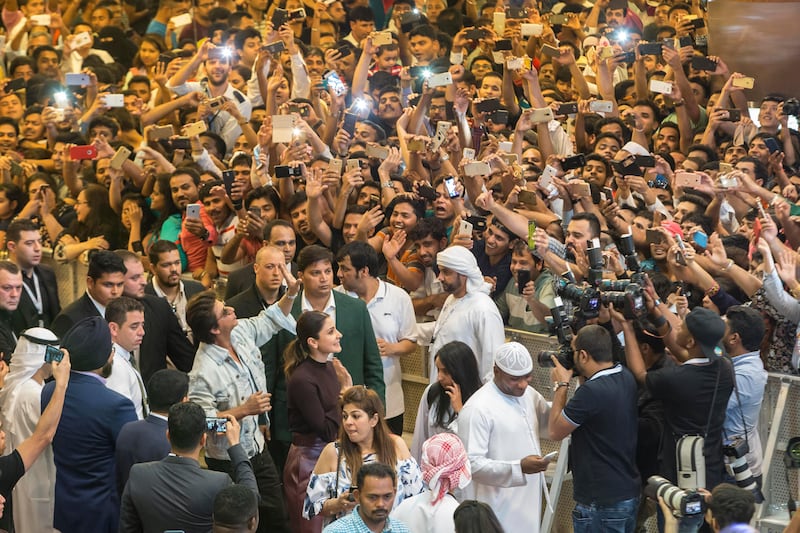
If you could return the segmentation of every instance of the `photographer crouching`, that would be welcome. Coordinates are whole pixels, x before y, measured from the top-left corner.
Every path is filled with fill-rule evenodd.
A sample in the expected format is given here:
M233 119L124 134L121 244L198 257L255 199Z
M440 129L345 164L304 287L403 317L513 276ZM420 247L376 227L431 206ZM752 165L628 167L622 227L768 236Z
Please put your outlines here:
M728 402L733 390L734 376L730 360L717 354L717 346L725 334L726 324L718 314L704 308L695 308L682 320L672 313L664 303L659 300L649 279L644 279L645 299L649 318L678 364L672 367L648 371L638 346L632 320L626 319L622 313L611 308L612 317L624 333L626 364L636 379L654 398L663 401L666 425L660 457L660 477L654 476L647 482L654 493L665 498L672 509L682 514L679 525L680 533L697 532L704 521L704 505L695 505L697 488L712 489L722 481L725 473L723 451L723 428Z

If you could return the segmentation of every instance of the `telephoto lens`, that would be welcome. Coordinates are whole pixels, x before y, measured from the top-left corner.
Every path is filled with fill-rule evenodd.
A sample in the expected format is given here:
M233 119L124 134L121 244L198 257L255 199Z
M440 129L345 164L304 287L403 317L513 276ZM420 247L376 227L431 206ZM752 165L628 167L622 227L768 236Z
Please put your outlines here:
M728 445L724 446L723 453L726 459L726 468L729 474L735 478L736 483L740 488L751 491L755 498L756 503L763 503L764 497L755 478L750 470L746 455L749 451L749 447L747 441L741 438L736 438Z
M680 516L692 516L705 512L705 499L702 494L696 491L687 491L678 487L665 478L656 475L649 477L644 492L645 496L657 501L660 496L669 508Z

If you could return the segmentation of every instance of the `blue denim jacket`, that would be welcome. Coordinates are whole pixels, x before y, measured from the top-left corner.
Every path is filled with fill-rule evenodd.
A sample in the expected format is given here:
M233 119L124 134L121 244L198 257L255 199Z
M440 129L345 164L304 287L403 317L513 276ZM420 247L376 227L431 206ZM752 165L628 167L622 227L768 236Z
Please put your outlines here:
M268 392L263 361L259 347L267 342L282 328L295 333L295 321L293 317L284 315L276 304L252 318L240 319L231 333L231 343L242 364L235 362L226 349L214 344L200 343L189 378L189 399L201 406L209 417L216 417L218 412L234 408L242 404L253 394L258 391ZM269 424L268 418L251 415L239 421L241 428L240 442L250 459L264 449L264 437L259 428L259 418L262 424ZM206 455L214 459L229 460L227 438L222 435L209 435L206 446Z

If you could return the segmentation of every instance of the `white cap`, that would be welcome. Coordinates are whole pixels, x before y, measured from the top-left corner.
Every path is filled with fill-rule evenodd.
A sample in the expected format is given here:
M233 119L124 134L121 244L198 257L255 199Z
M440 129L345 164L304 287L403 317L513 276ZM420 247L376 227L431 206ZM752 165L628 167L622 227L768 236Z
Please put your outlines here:
M533 362L530 354L525 346L517 342L510 342L501 345L495 350L494 357L494 364L505 373L515 377L524 376L530 374L533 368Z

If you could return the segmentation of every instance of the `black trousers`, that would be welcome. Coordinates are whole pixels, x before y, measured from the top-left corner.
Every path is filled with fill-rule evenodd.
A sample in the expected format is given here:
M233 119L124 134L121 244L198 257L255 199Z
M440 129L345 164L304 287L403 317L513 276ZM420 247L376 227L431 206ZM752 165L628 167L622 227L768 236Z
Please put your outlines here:
M269 453L266 449L260 453L250 458L261 498L259 505L259 518L258 533L289 533L290 531L285 503L280 479L277 473L275 465ZM209 469L227 473L232 476L231 462L226 460L220 460L206 457L206 463Z

